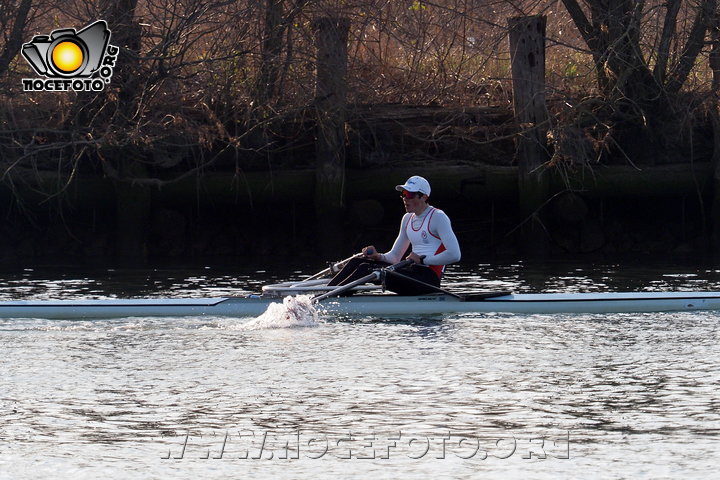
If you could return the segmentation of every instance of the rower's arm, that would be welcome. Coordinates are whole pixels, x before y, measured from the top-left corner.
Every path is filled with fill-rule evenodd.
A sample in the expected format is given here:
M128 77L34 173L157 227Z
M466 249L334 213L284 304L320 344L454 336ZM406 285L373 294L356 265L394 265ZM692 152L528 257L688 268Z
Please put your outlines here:
M427 256L422 262L427 265L446 265L458 262L461 257L460 247L456 236L452 228L450 219L443 211L437 210L433 216L430 227L430 232L440 238L442 243L445 247L444 251L435 255Z
M391 250L383 254L382 260L392 264L395 264L401 261L403 256L410 246L410 241L407 235L406 227L411 215L406 213L402 218L401 223L400 230Z

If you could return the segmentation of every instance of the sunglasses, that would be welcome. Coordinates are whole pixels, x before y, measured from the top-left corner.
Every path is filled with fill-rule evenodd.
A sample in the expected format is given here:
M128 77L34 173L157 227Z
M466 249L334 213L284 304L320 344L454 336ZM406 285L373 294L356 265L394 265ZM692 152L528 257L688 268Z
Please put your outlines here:
M409 199L422 197L423 194L419 192L410 192L406 190L402 190L401 194L401 198Z

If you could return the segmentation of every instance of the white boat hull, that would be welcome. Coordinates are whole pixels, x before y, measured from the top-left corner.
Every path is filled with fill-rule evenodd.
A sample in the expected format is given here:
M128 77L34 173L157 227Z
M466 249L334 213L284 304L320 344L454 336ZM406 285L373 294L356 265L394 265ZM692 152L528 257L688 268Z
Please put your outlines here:
M720 310L720 292L634 292L628 293L523 294L511 294L475 300L462 300L444 294L409 297L393 295L358 295L329 299L321 303L321 310L330 314L381 316L409 316L467 312L486 313L551 314L556 313L618 313ZM191 299L172 299L168 298L148 299L61 300L55 301L0 301L0 318L28 318L84 320L135 317L254 317L263 313L270 303L282 302L281 298L252 297L226 297Z

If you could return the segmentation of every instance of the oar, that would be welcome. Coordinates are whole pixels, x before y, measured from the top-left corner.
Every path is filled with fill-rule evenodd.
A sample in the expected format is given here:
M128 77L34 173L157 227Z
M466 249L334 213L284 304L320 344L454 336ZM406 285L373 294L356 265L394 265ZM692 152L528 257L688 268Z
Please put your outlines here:
M342 285L328 292L315 296L311 300L314 304L330 297L336 296L357 286L375 280L380 279L385 272L393 272L397 269L413 263L412 260L405 260L396 264L376 270L366 276L344 285Z
M320 278L328 274L332 273L336 273L340 270L350 261L355 258L361 257L364 255L361 253L357 253L343 260L330 265L329 267L315 274L308 278L302 281L305 282Z
M456 294L447 290L407 276L395 271L389 271L390 274L416 283L434 291L454 297L462 301L475 301L513 294L511 291L499 291L477 292L464 295Z

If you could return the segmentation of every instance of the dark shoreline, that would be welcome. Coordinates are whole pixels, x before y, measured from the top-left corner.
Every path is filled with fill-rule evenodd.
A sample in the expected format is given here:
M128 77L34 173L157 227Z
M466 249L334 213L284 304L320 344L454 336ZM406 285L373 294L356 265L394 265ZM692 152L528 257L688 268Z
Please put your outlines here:
M80 262L112 257L120 264L140 264L173 259L278 257L293 258L339 257L369 244L388 250L395 237L403 211L393 187L414 173L425 175L433 186L431 204L448 212L465 254L476 258L523 255L517 187L513 167L439 165L346 171L346 205L344 219L331 231L319 231L313 197L312 170L258 172L242 177L217 173L160 188L126 185L130 200L137 189L143 201L133 207L121 204L112 181L98 177L78 177L59 197L46 198L29 187L12 192L0 188L0 196L5 198L0 229L0 263L29 262L46 258L71 258ZM705 255L713 252L711 237L712 169L709 164L646 167L641 171L626 167L599 167L556 179L553 197L543 208L550 248L545 259L580 254L634 254ZM325 235L339 236L339 248L330 252L322 245ZM129 229L134 236L134 248L120 248ZM133 217L131 208L138 208L140 213Z

